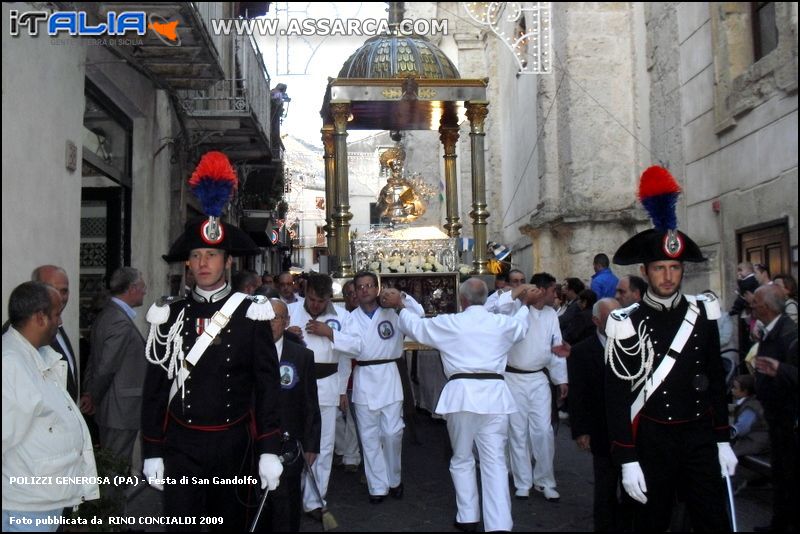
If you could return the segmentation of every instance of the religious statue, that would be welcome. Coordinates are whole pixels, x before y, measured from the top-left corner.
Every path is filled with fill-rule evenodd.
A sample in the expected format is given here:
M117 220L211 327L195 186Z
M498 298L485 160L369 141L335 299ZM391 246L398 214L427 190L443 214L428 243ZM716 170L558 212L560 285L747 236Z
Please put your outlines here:
M382 217L388 218L397 223L408 223L414 221L425 213L425 205L421 197L415 189L414 184L403 176L405 152L400 146L386 150L380 157L382 169L390 169L390 175L385 186L381 190L378 197L378 208Z

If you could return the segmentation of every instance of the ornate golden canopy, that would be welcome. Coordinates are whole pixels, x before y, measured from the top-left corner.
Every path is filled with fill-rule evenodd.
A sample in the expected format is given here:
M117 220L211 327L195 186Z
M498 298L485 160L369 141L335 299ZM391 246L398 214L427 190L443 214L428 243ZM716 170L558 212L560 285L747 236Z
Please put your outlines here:
M338 74L338 78L403 78L412 76L423 79L460 79L460 74L448 57L434 44L424 37L417 35L406 36L396 35L380 35L368 40L349 57Z

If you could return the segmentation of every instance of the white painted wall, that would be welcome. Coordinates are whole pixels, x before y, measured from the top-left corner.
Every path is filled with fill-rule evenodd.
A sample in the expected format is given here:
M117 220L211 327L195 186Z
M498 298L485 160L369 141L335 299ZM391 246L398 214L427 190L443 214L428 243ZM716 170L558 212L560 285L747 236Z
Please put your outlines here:
M79 258L81 200L81 168L80 161L83 126L85 77L90 79L133 121L131 265L142 271L149 288L145 306L136 321L144 331L144 312L150 301L167 292L168 265L160 258L169 248L169 226L171 218L179 216L170 212L170 175L178 170L169 162L174 149L170 146L156 154L161 146L175 135L174 118L167 95L155 89L151 82L104 49L72 38L12 37L5 31L2 38L3 76L2 83L3 139L2 216L3 253L2 306L5 320L9 293L20 283L28 280L34 266L50 263L65 267L70 278L71 300L63 315L64 325L75 345L78 339ZM78 169L70 173L65 166L66 141L75 142L78 152ZM3 4L3 24L7 28L8 4Z
M65 168L66 142L71 141L76 144L80 159L84 103L84 80L85 48L72 39L27 36L11 37L8 31L8 9L26 10L26 4L9 5L4 3L2 7L3 28L2 37L2 193L2 317L7 319L8 298L14 287L30 279L31 272L37 265L54 264L65 267L71 283L72 298L63 315L64 326L72 340L78 340L78 313L77 298L79 263L81 172L79 159L77 171L71 172Z

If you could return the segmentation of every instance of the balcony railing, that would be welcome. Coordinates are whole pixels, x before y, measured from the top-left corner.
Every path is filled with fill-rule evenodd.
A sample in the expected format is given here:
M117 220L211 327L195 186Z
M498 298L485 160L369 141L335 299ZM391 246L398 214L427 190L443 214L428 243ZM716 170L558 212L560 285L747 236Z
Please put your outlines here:
M188 90L180 92L183 109L190 116L201 119L218 120L240 119L238 128L226 127L224 133L229 139L214 138L215 143L222 142L235 145L249 153L244 159L257 159L254 151L259 153L261 157L271 157L273 153L270 142L270 80L258 46L251 36L223 36L220 42L221 50L227 50L228 57L222 59L227 73L224 79L203 90ZM214 123L202 122L202 128L210 130L216 129ZM249 140L256 136L260 141L257 147ZM247 147L241 145L252 145Z
M205 27L206 32L215 48L218 56L220 58L224 49L223 42L224 37L221 33L217 36L212 30L212 20L222 19L225 15L224 10L224 3L220 2L190 2Z

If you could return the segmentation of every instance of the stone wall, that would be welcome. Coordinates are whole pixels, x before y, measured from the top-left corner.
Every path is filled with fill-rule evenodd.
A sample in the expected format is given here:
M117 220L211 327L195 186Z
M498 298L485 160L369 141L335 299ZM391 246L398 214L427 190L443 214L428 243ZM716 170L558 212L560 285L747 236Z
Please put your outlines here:
M527 223L520 230L531 237L532 271L548 271L560 278L570 276L588 279L593 273L591 266L593 256L601 251L611 255L621 243L642 226L643 215L635 205L635 188L642 160L649 159L641 145L649 146L649 132L641 126L646 124L647 97L640 80L645 76L641 54L643 36L635 31L639 6L623 3L596 4L586 3L553 4L553 30L554 76L540 76L538 82L539 100L537 108L537 122L545 129L538 161L539 195L532 197L536 204Z

